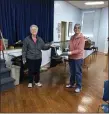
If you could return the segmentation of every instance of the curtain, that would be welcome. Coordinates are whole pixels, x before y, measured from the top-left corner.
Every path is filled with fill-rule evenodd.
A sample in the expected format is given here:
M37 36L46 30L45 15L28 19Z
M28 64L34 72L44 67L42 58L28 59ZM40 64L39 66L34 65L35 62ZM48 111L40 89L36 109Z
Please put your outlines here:
M23 40L25 37L29 35L30 30L30 26L33 24L34 24L38 25L39 29L38 35L46 42L50 42L53 41L53 32L54 14L54 0L0 0L0 28L3 34L4 38L8 39L9 40L9 44L13 44L17 41L19 40Z

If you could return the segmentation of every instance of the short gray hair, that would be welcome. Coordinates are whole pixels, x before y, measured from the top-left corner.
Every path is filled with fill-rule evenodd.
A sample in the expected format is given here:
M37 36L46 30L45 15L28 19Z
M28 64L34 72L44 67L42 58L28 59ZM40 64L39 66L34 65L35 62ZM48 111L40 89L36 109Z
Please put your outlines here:
M38 30L38 26L33 24L33 25L30 26L30 30L33 26L34 27Z
M81 29L81 25L77 23L74 25L74 29L77 25L79 28L80 29Z

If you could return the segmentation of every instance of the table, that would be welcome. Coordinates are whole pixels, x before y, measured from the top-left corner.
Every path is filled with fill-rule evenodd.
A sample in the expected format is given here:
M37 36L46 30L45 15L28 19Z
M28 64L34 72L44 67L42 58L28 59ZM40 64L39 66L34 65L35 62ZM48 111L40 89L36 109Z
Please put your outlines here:
M94 52L94 50L85 50L84 56L83 60L84 58L84 68L85 66L88 70L88 65L85 64L85 59L89 57L90 57L89 60L90 58L90 64L91 62L91 56L89 55L92 55Z
M87 58L95 52L92 50L84 50L84 58L83 56L84 62L84 68L85 66L88 70L88 65L85 64L85 59ZM65 69L63 70L67 71L65 70L66 68L66 62L68 62L68 56L62 56L63 60L64 64L65 62L65 68L64 66ZM91 56L90 58L90 64L91 62Z
M22 55L22 49L12 49L10 50L6 50L4 51L4 55L6 62L7 67L11 67L12 62L11 61L12 58L17 57ZM41 50L42 52L42 61L41 65L42 67L49 63L50 63L51 59L51 48L48 50ZM3 57L2 56L2 58L3 58Z

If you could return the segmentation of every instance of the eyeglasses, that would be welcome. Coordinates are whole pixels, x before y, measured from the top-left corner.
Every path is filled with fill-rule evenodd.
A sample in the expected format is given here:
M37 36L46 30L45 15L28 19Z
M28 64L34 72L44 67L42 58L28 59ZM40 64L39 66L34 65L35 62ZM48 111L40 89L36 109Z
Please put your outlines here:
M74 29L80 29L80 27L74 27Z

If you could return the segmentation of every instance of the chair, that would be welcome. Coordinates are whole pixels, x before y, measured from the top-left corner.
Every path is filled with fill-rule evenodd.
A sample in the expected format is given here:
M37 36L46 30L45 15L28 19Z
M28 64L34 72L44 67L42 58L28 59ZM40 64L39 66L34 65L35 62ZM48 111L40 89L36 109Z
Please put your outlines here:
M89 39L85 41L85 45L84 49L87 50L91 50L91 40Z
M92 51L97 52L98 51L98 47L95 46L95 42L92 41L88 39L89 40L85 41L85 50L94 50Z
M62 63L62 57L57 54L57 49L60 47L54 47L52 48L51 49L51 62L50 67L54 67L58 64Z
M106 80L104 83L104 88L103 99L102 97L103 101L107 102L104 104L99 105L98 110L99 113L100 107L102 109L104 113L109 113L109 80Z

